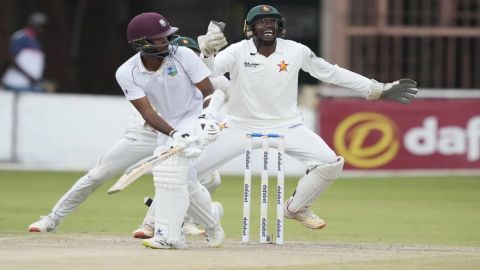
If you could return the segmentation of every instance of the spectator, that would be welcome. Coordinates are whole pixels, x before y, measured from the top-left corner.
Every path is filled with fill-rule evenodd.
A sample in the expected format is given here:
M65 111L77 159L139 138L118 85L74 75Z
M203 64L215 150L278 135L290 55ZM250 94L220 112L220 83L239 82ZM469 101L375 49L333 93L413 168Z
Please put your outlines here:
M48 17L44 13L38 12L34 12L29 16L26 27L15 32L10 38L9 51L10 56L8 68L2 78L2 84L5 89L17 92L45 92L40 83L42 79L45 63L45 57L39 39L39 37L48 21Z

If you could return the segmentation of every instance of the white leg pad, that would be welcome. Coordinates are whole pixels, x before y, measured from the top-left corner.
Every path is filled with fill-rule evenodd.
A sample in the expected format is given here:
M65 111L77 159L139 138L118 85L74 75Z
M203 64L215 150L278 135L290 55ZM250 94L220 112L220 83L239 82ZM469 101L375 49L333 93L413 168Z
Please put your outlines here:
M213 214L212 207L212 200L210 194L206 188L197 181L189 181L188 185L190 194L190 198L191 202L188 211L188 215L194 219L195 221L199 222L207 228L213 228L218 225L218 221Z
M219 170L216 170L203 179L200 179L200 183L204 186L206 187L206 188L209 192L211 194L220 186L221 182L221 177L218 171Z
M155 198L153 204L155 216L155 237L160 237L169 243L174 244L182 240L182 226L183 220L189 205L189 197L187 184L189 167L187 159L177 156L175 156L156 166L152 171L154 176L155 194Z
M291 200L289 205L287 205L287 210L292 213L296 213L304 209L309 206L325 191L327 187L333 183L336 178L338 178L342 171L344 163L343 157L339 157L338 161L333 163L319 166L316 167L312 170L306 175L300 179L292 200Z

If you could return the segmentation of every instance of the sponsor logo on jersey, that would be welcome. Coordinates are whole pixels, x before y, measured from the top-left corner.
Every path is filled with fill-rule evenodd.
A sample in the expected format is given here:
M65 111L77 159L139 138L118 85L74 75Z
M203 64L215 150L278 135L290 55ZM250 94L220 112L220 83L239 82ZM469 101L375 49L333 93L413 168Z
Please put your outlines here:
M167 70L167 74L173 77L177 75L178 73L177 68L176 70L176 66L168 66L166 70Z
M290 64L286 63L285 64L285 60L283 60L278 64L277 64L279 67L279 72L285 71L289 71L287 69L287 66Z
M244 67L249 68L256 68L260 65L259 63L249 62L244 62Z
M295 124L291 126L289 126L289 129L294 129L298 127L303 126L303 123L297 123L299 124Z
M129 141L132 142L136 142L137 140L137 139L132 137L126 136L124 138Z

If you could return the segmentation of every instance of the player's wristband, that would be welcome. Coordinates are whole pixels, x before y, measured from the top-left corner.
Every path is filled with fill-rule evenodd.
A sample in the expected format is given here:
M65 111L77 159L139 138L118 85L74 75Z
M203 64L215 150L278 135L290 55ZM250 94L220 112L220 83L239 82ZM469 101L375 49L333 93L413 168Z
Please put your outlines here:
M170 136L171 137L178 131L174 129L172 130L167 134Z
M213 94L207 96L203 99L203 103L204 103L212 98Z

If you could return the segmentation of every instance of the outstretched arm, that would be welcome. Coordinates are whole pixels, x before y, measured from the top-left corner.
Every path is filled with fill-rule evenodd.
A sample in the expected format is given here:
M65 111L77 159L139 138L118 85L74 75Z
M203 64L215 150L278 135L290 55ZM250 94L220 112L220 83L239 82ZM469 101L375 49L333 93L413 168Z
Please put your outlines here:
M399 102L405 104L409 104L414 98L418 91L416 82L410 79L403 79L390 83L381 83L374 80L371 80L359 74L329 63L323 59L316 56L311 50L304 46L304 56L303 69L308 72L314 77L325 82L330 83L354 90L366 93L367 99L370 100L382 99Z
M399 102L405 104L409 104L414 98L418 91L416 82L408 78L404 78L397 81L390 83L380 83L374 80L370 87L370 91L367 97L368 100L382 99L394 101Z

